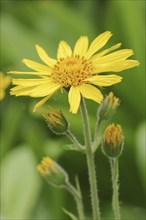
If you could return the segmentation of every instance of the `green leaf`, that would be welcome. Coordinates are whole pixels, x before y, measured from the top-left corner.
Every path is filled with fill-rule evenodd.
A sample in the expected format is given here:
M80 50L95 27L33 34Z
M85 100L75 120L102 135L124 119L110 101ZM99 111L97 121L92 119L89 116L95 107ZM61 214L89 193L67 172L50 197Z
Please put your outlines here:
M75 215L63 208L64 209L62 209L64 213L68 215L71 219L72 220L78 220L78 219Z
M18 219L26 219L31 217L31 214L37 202L40 191L40 181L38 173L37 175L36 165L37 165L33 154L30 149L25 146L16 149L9 153L2 161L1 173L2 181L2 191L1 195L2 207L2 214L5 218Z
M66 150L73 151L77 151L84 152L84 148L83 150L79 149L76 145L72 144L66 144L68 145L64 145L63 148Z

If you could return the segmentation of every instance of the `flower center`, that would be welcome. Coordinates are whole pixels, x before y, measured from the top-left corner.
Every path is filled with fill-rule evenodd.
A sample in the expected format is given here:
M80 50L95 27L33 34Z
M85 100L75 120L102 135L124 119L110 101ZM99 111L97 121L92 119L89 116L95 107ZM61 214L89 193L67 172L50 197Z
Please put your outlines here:
M83 80L90 76L92 71L92 63L84 58L77 55L75 57L71 56L73 57L62 58L56 63L53 69L53 72L52 77L54 81L60 83L62 87L64 87L77 86L81 84Z

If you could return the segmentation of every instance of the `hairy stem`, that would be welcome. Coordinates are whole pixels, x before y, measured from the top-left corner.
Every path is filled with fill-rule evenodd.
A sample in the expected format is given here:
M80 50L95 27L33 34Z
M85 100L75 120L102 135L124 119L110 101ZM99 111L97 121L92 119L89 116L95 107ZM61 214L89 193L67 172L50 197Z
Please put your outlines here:
M66 188L73 196L75 200L77 207L79 218L79 220L85 220L84 212L83 207L82 196L81 198L80 192L79 192L69 183L67 183Z
M98 144L98 136L101 123L101 121L98 117L95 129L94 138L92 147L93 149L93 151L94 153L97 149L99 145Z
M75 147L76 145L80 151L84 151L84 148L78 141L71 131L68 129L65 134L66 134L67 137L71 140L74 145L75 143Z
M120 214L119 196L119 186L118 181L119 177L118 162L118 158L114 158L116 159L110 159L111 168L112 178L113 195L112 200L112 205L115 218L115 220L119 220L121 219Z
M93 214L93 220L100 220L100 216L99 201L97 188L96 173L95 168L94 155L92 151L91 140L91 135L89 125L88 116L86 107L83 97L81 100L81 106L80 104L81 112L82 116L84 125L84 134L86 150L87 163L88 167L89 179L91 195L92 208Z
M81 202L80 203L80 207L79 205L80 209L81 211L82 209L82 220L85 220L84 207L83 205L82 194L79 182L78 177L75 178L76 182L76 185L78 192L79 193ZM78 209L79 209L79 208L78 208Z

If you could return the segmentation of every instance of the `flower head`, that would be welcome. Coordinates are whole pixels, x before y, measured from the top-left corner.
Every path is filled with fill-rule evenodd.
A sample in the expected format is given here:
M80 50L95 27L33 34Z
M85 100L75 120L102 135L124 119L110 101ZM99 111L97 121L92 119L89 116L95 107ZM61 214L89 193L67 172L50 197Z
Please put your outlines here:
M47 123L49 128L55 133L58 134L63 134L67 131L68 127L68 123L65 117L61 111L58 111L54 109L51 109L53 110L49 112L49 111L47 112L43 115L46 120Z
M4 76L4 74L0 72L0 102L5 96L5 91L10 84L11 82L11 77L9 76Z
M68 181L68 176L66 172L64 171L62 167L61 167L54 161L49 157L44 157L41 162L37 167L38 172L46 179L48 183L57 187L64 187Z
M123 146L123 143L124 141L122 129L120 125L116 125L112 124L110 125L105 129L103 139L103 152L109 157L117 157L121 154Z
M11 94L18 96L45 97L35 105L34 111L36 110L44 103L54 94L59 90L64 89L68 91L68 96L70 107L70 111L73 113L77 113L80 104L81 96L99 103L103 100L103 95L97 87L108 86L118 83L122 80L122 77L114 74L106 75L102 75L99 73L110 72L119 72L123 70L131 68L139 65L139 62L135 60L127 60L127 58L134 54L131 49L122 49L115 52L109 53L112 51L119 48L122 45L119 43L115 45L110 48L98 53L97 52L105 45L112 35L110 31L106 31L94 39L92 43L88 46L88 36L81 36L77 41L73 50L70 47L65 41L61 41L59 45L57 55L57 59L53 59L48 56L44 49L37 45L36 44L36 49L39 56L45 65L27 59L23 59L23 63L30 68L33 69L33 72L25 72L11 71L10 73L16 74L20 74L35 75L40 77L38 78L34 79L13 79L13 84L17 86L11 89Z

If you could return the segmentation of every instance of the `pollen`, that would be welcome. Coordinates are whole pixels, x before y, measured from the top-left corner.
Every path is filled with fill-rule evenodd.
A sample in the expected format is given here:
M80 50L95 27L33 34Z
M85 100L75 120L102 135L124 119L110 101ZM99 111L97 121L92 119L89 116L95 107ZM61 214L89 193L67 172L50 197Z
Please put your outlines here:
M92 68L92 63L88 60L85 59L85 58L78 55L69 57L65 58L62 58L58 60L53 69L53 73L52 75L53 81L58 83L62 85L61 86L66 88L72 86L79 86L83 81L85 79L91 75L93 67Z

